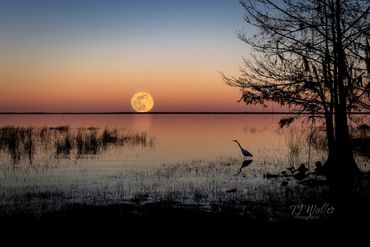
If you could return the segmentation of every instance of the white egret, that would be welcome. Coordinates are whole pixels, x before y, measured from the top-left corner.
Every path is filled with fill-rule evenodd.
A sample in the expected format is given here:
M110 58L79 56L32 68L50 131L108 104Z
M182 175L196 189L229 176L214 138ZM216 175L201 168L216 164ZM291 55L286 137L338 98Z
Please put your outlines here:
M243 148L237 140L233 140L234 143L235 141L238 145L242 153L245 157L253 157L253 156L250 152Z

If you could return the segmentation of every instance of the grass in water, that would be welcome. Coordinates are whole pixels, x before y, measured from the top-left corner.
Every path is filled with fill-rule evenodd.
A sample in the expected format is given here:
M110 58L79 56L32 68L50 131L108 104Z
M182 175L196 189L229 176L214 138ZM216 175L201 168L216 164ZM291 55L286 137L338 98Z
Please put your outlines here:
M100 134L97 127L72 129L68 126L46 127L37 128L33 127L21 127L8 126L0 128L0 152L9 155L13 164L19 163L23 158L27 158L30 164L32 164L36 151L41 149L44 144L44 150L54 150L53 152L57 157L75 154L78 159L83 155L95 155L106 150L110 147L136 146L149 147L153 146L155 141L154 138L149 138L145 132L121 132L117 129L113 129L105 128Z

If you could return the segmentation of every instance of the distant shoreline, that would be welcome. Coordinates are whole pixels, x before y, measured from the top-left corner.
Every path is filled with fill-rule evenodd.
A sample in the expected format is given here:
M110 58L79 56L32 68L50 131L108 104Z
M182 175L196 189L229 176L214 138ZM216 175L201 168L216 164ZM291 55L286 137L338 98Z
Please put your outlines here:
M0 115L169 115L173 114L182 115L297 115L301 114L302 115L307 115L311 113L305 113L283 112L149 112L145 113L131 112L0 112ZM353 112L349 114L358 115L370 115L370 112Z

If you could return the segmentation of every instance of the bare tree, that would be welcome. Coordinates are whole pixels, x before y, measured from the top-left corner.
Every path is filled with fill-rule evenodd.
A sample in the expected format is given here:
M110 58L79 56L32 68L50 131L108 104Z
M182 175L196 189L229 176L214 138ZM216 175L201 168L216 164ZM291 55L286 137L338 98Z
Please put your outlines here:
M343 180L343 178L353 178L359 171L354 159L349 133L348 118L351 111L369 110L370 86L370 2L365 0L246 0L240 2L245 10L244 20L250 25L257 27L258 33L251 35L245 32L239 33L239 38L253 48L252 59L244 59L244 66L241 70L241 76L236 78L223 75L225 81L228 85L240 88L242 95L240 100L248 104L265 104L269 102L276 102L282 105L287 105L297 115L281 120L281 125L288 124L294 120L301 113L309 114L311 118L323 118L325 123L328 142L328 158L326 164L329 169L329 173L334 180Z

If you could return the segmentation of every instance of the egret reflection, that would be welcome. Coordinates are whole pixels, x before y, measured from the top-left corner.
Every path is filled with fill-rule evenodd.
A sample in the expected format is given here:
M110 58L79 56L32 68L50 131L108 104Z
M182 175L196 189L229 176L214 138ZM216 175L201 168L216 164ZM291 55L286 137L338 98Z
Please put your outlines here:
M254 160L244 160L240 168L238 173L235 174L235 176L239 175L242 171L242 169L250 165L253 161Z

